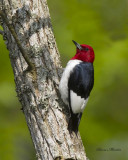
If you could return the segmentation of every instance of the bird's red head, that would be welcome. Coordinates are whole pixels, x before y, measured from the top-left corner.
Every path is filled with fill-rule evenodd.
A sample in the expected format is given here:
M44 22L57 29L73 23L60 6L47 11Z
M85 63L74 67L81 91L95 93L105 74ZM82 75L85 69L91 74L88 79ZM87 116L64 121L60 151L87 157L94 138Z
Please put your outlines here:
M71 60L73 60L77 59L82 61L87 62L93 63L95 57L93 48L90 46L85 44L81 44L81 45L74 41L72 42L76 45L77 49L76 54Z

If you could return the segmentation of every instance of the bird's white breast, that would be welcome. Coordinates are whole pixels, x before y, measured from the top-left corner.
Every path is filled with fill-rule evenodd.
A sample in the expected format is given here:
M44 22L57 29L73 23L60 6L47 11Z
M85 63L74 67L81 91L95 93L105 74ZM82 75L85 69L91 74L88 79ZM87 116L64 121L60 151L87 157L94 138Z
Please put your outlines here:
M59 90L61 94L61 97L64 102L64 103L68 105L68 83L69 77L71 72L75 66L82 62L83 61L77 60L70 60L67 64L67 65L62 75L62 76L59 86Z

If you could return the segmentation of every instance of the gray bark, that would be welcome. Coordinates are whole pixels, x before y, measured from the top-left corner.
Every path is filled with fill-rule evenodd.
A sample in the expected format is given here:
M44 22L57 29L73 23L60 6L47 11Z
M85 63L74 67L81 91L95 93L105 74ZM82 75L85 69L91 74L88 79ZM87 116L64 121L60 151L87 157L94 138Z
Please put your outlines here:
M74 133L70 135L67 128L69 113L68 107L63 104L60 97L58 90L58 86L61 74L60 73L61 67L59 53L56 44L54 36L52 30L51 22L49 12L46 0L1 0L0 2L1 12L0 10L1 19L1 23L3 27L4 31L3 35L6 40L6 44L8 49L10 53L10 57L11 63L13 69L16 86L16 89L19 100L21 102L27 123L35 148L37 155L37 160L61 160L65 159L82 160L86 160L84 148L79 133L77 137Z

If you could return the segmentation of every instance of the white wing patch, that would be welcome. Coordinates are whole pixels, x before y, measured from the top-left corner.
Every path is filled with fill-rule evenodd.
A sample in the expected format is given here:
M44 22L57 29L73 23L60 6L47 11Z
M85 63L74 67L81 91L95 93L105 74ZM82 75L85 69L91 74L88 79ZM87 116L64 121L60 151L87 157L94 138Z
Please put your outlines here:
M70 92L70 96L71 106L73 113L78 113L83 112L88 101L88 97L86 100L83 98L82 98L76 94L76 93L71 90Z

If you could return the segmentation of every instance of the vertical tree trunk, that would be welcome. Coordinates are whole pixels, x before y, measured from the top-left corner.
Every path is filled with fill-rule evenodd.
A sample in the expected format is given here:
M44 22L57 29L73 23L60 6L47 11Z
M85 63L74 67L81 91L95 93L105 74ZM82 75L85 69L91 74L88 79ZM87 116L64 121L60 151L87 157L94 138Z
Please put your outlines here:
M79 134L78 136L74 135L76 134L70 135L67 129L67 125L69 114L68 108L62 103L58 90L58 86L60 78L60 74L59 72L61 67L58 50L56 44L54 36L52 30L51 22L49 12L46 0L1 0L0 3L1 10L0 11L0 15L2 19L2 25L4 30L3 35L6 39L6 44L8 49L10 53L10 58L14 74L17 94L22 105L25 116L31 135L36 151L38 160L61 160L65 159L82 160L86 160L84 148Z

